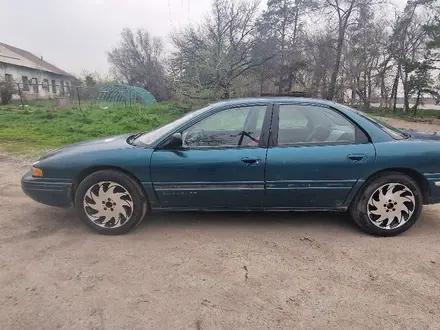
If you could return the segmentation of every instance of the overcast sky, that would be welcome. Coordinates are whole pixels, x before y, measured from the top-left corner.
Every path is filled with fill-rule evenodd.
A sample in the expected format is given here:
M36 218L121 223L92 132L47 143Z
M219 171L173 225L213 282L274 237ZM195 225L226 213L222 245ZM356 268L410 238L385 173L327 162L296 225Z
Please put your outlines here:
M152 35L164 37L167 41L171 30L182 28L188 23L200 21L210 10L211 0L36 0L0 0L8 4L1 6L0 33L0 41L29 51L68 72L78 75L84 70L107 73L109 68L106 53L118 43L121 30L125 27L134 29L143 28L148 30ZM400 7L404 6L405 0L390 0ZM261 0L263 7L267 0Z
M0 0L8 3L1 8L0 31L0 41L31 52L66 71L76 74L80 74L82 70L108 72L108 66L106 53L118 43L120 32L125 26L133 29L144 28L154 35L168 38L169 33L174 29L185 26L189 22L199 21L210 9L210 0L38 0Z

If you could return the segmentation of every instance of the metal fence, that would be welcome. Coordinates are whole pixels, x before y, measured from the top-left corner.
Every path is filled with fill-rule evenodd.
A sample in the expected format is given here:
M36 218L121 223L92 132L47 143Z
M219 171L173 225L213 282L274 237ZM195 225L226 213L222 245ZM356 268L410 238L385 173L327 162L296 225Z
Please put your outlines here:
M124 97L110 98L105 97L106 94L115 93L110 91L104 86L95 87L77 86L69 84L31 83L17 83L8 83L13 92L12 103L19 104L24 107L34 105L41 104L48 107L58 108L73 107L81 110L85 108L94 107L108 108L111 107L130 107L134 106L138 103L142 103L135 94L128 91Z

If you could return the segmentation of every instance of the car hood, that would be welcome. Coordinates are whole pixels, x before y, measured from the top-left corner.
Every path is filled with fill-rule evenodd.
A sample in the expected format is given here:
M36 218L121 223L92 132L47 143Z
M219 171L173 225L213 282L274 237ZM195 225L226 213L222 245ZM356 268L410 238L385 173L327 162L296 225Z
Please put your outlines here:
M128 138L134 134L124 134L122 135L114 136L98 139L85 141L72 144L62 147L48 154L40 159L41 160L58 155L79 153L88 152L95 152L99 151L112 150L124 148L134 148L134 146L130 145L127 141Z
M426 140L436 140L440 141L440 134L437 132L429 132L419 131L412 129L403 129L401 128L402 131L409 134L411 139Z

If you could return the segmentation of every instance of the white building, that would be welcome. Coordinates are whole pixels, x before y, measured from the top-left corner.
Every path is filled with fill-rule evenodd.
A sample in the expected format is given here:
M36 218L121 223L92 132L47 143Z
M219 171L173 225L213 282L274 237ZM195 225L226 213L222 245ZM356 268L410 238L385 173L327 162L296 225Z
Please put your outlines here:
M62 96L69 96L72 84L76 80L73 76L38 57L29 52L0 42L0 82L14 83L21 90L23 98L30 99L49 99ZM20 97L17 94L14 98Z

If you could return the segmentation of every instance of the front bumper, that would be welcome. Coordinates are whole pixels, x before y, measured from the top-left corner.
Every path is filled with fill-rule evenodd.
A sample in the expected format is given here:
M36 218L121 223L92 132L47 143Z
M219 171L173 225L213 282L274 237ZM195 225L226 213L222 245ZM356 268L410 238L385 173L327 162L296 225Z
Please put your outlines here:
M32 177L31 172L28 172L22 177L21 184L23 192L32 199L40 203L53 206L62 207L68 207L72 205L72 201L70 194L72 184L72 180L64 179L40 178Z

